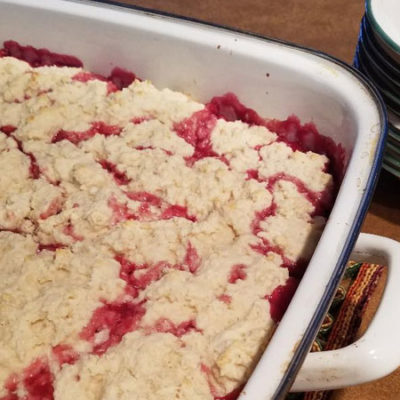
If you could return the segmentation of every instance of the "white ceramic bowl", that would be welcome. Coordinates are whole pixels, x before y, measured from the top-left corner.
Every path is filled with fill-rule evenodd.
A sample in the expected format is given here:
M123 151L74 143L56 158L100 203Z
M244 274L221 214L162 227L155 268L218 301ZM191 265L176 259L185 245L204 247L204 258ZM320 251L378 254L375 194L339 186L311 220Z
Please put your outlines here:
M379 43L384 49L388 55L392 57L397 63L400 63L400 2L397 0L366 0L366 14L373 28L375 36Z
M343 273L347 261L355 243L377 179L387 127L384 106L377 91L355 70L332 57L280 41L258 37L223 28L130 8L125 8L92 2L59 0L0 0L0 40L13 39L19 42L75 55L81 58L89 69L99 73L107 73L114 64L135 71L139 76L149 78L159 87L168 87L186 92L202 101L229 91L234 91L243 102L265 116L283 118L295 112L304 122L313 120L323 134L342 144L346 152L346 173L326 227L293 300L241 395L240 400L282 399L291 386L313 341ZM366 335L361 341L343 350L309 355L293 390L313 390L360 383L389 373L400 364L400 349L391 347L393 336L400 328L398 319L387 317L386 313L396 313L400 299L396 284L400 279L400 265L394 254L400 250L394 241L364 234L357 245L363 261L367 261L372 253L382 255L391 268L383 303Z

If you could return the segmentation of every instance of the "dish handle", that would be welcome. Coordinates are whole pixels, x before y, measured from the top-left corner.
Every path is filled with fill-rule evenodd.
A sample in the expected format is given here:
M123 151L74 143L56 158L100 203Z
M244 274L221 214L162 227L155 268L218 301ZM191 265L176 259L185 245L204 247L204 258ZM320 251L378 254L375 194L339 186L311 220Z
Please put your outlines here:
M334 350L310 353L306 358L304 363L297 376L291 391L297 392L302 391L328 390L360 384L378 379L389 374L400 366L400 347L398 343L398 333L400 329L400 320L399 316L400 302L400 243L394 240L380 236L361 233L351 257L356 261L373 262L388 265L388 275L383 297L372 321L364 335L358 340L352 344L340 349Z

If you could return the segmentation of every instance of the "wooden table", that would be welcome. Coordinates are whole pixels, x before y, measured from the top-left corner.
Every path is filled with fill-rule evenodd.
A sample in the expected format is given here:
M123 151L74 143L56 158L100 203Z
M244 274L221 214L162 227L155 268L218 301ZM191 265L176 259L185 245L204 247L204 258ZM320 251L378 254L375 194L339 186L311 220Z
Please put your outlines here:
M204 0L118 0L125 3L169 12L202 20L235 27L240 29L286 40L324 51L351 64L357 41L360 21L364 12L364 0ZM400 180L386 172L382 171L368 214L361 231L387 236L400 241ZM390 376L373 383L335 392L334 400L400 400L400 369ZM370 302L369 318L372 315L378 301L378 296Z

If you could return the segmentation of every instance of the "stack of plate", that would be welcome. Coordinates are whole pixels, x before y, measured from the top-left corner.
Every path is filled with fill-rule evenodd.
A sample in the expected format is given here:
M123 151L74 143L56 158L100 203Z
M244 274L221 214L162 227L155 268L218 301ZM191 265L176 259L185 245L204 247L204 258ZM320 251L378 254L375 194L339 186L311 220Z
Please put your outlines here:
M387 106L389 123L388 140L383 163L384 168L400 178L400 0L366 0L366 12L361 23L359 39L354 61L354 65L372 81L380 92Z

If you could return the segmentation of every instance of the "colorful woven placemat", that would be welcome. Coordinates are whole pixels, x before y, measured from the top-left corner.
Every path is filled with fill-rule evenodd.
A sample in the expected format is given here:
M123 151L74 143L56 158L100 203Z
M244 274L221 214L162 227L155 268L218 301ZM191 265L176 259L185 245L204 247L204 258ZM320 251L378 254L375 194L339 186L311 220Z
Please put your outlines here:
M384 269L382 265L350 262L342 281L337 291L329 311L326 316L311 350L313 352L317 351L332 350L344 347L355 341L366 307L371 296L375 289ZM292 393L287 396L287 400L327 400L331 397L332 391L317 391L319 392L297 393Z

